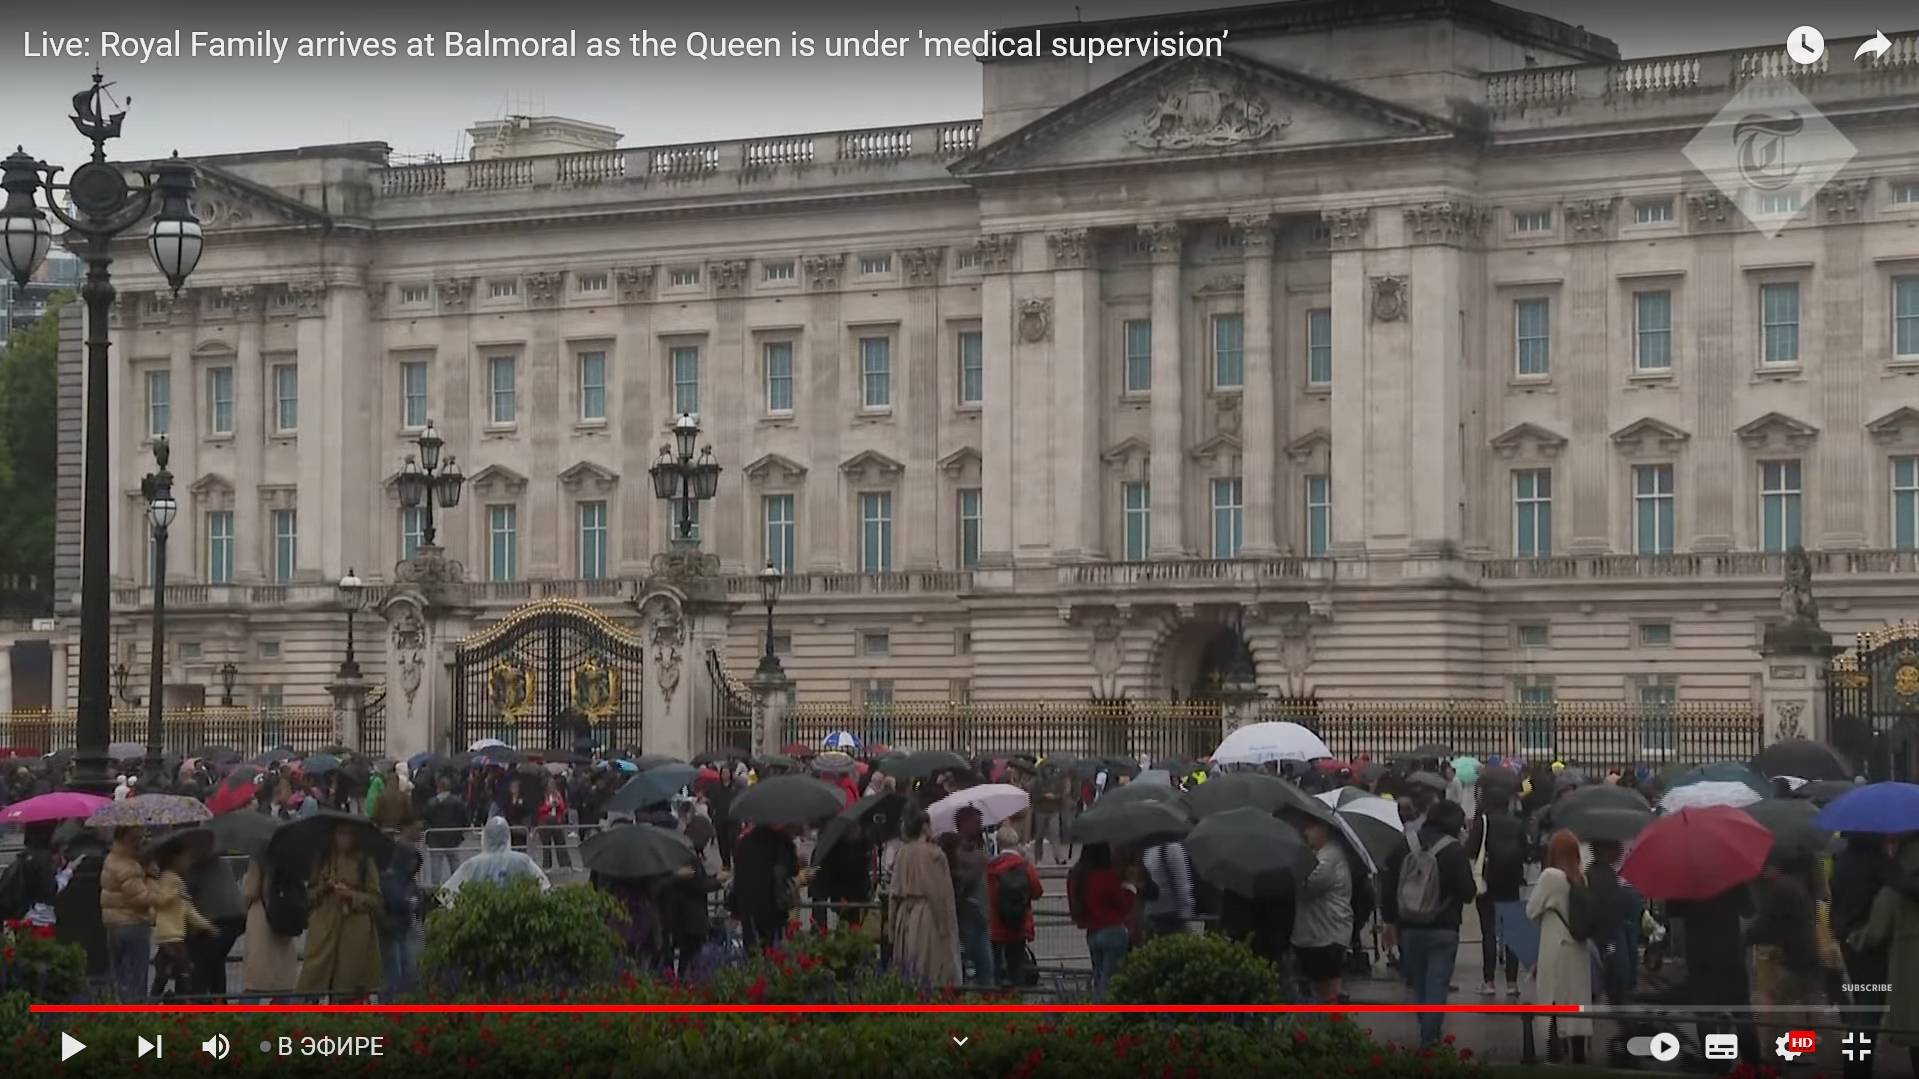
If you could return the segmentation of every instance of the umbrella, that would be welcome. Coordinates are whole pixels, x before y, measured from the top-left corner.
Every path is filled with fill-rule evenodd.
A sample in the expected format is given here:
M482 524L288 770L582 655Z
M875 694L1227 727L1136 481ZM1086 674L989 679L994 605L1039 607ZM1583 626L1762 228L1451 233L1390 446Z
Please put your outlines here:
M646 824L620 825L599 831L581 844L581 857L586 869L606 877L627 880L661 877L694 863L697 855L690 841L679 832Z
M878 765L879 770L903 780L926 778L943 771L967 771L972 766L965 758L956 753L946 750L924 750L881 761Z
M1460 756L1453 759L1451 763L1455 775L1463 787L1470 788L1475 784L1481 769L1481 762L1476 758L1469 756Z
M1450 746L1438 743L1428 743L1414 749L1399 759L1414 762L1425 762L1430 761L1436 763L1449 760L1453 757L1453 752Z
M1825 743L1803 739L1796 739L1774 743L1753 757L1752 770L1766 777L1792 776L1812 780L1851 780L1854 774L1850 765L1838 751Z
M209 811L216 815L243 808L254 801L262 775L260 768L250 765L242 765L226 776L207 799Z
M835 750L824 752L814 759L812 765L817 772L836 775L851 773L857 771L857 762L845 752Z
M1767 777L1760 775L1743 763L1730 761L1723 761L1703 765L1687 770L1672 778L1667 785L1667 790L1699 782L1736 782L1748 786L1763 797L1772 795L1774 787Z
M114 742L109 745L107 754L110 761L119 762L140 759L145 756L146 747L142 743L130 742Z
M616 813L635 813L646 807L667 802L681 790L691 785L698 771L687 764L671 764L640 772L626 782L607 803L606 811Z
M1764 800L1765 796L1744 783L1724 780L1700 780L1673 787L1660 801L1661 812L1672 812L1689 808L1712 807L1743 807Z
M86 819L87 827L158 827L194 824L211 819L212 814L204 804L192 797L158 794L136 796L102 806Z
M1436 773L1424 770L1414 772L1406 778L1406 786L1424 786L1443 795L1448 789L1448 782Z
M817 825L830 819L846 807L842 792L836 787L809 775L787 775L773 777L753 784L733 801L732 818L750 823L779 826L792 825Z
M971 807L980 811L982 825L990 827L1024 812L1030 805L1030 795L1020 787L1004 784L980 784L954 793L934 803L929 809L933 835L937 836L957 831L956 816L961 809Z
M424 770L451 767L457 767L457 762L450 758L443 755L423 751L415 754L408 758L406 762L410 772L419 772Z
M697 755L689 762L695 765L716 764L725 761L750 759L750 751L737 746L728 746L718 750L707 750Z
M842 730L829 733L822 739L821 746L822 750L835 750L848 753L856 753L860 747L859 739L850 732Z
M1085 844L1104 843L1119 846L1149 846L1182 838L1192 829L1191 821L1185 809L1176 803L1144 801L1110 804L1101 803L1076 817L1072 831L1074 841Z
M1261 764L1285 760L1306 761L1333 756L1326 744L1311 730L1297 723L1280 721L1255 723L1236 729L1222 742L1212 756L1215 762L1223 765L1246 764Z
M1775 843L1771 832L1745 812L1728 806L1689 808L1658 818L1645 828L1620 867L1620 875L1642 896L1651 900L1706 900L1753 879L1761 870Z
M285 762L298 756L298 752L288 747L281 746L266 750L252 758L250 763L262 766L268 766Z
M189 756L200 759L219 766L234 764L241 760L241 755L238 750L232 747L221 745L208 745L194 750Z
M1164 769L1156 768L1142 771L1130 781L1132 785L1153 785L1171 787L1173 782L1171 773Z
M1298 788L1275 776L1263 773L1228 773L1211 779L1185 792L1184 799L1193 816L1200 818L1248 805L1271 814L1283 807L1297 805Z
M1884 782L1859 786L1852 791L1841 795L1821 810L1815 819L1816 825L1837 832L1854 832L1872 834L1900 834L1919 831L1919 785L1901 782Z
M1195 875L1226 891L1253 898L1292 896L1311 871L1315 858L1296 831L1268 813L1248 806L1211 815L1194 827L1184 841Z
M810 758L817 752L807 743L797 741L782 746L779 752L785 756L799 758Z
M1857 789L1859 785L1849 781L1837 781L1823 780L1810 782L1792 792L1794 797L1812 802L1815 805L1823 808L1838 798Z
M801 760L786 754L769 754L760 760L759 764L764 768L777 768L785 771L800 772L806 768L805 763Z
M185 846L189 852L190 860L195 863L207 861L213 856L215 845L215 836L208 827L188 827L154 835L149 838L143 850L145 856L163 864L170 858L173 850Z
M225 853L240 853L255 857L262 856L280 823L267 814L243 810L216 815L206 826L212 836L215 849Z
M1553 827L1569 829L1582 840L1589 842L1597 840L1624 842L1638 835L1654 817L1652 806L1635 791L1614 785L1603 784L1580 788L1567 794L1552 806L1550 813Z
M603 767L623 773L634 773L638 771L637 767L632 761L621 759L600 762Z
M658 753L648 753L633 759L634 763L641 772L669 765L684 765L688 763L670 755Z
M342 762L340 758L332 754L322 753L317 753L306 758L302 764L302 769L306 774L314 776L322 775L334 772L340 769Z
M812 865L819 866L837 845L863 828L872 842L882 842L899 836L899 824L906 802L904 794L868 794L837 814L822 827L812 852Z
M1779 858L1814 858L1824 855L1831 846L1832 832L1814 824L1820 809L1808 801L1797 799L1778 799L1765 801L1745 807L1745 812L1772 833L1774 841L1773 855Z
M471 752L476 763L495 763L503 765L512 765L518 763L519 755L513 748L494 742Z
M109 798L72 791L58 791L29 798L0 808L0 824L27 824L59 820L88 818L97 810L111 803Z
M328 810L289 822L276 829L266 846L265 857L277 870L304 876L330 847L335 827L353 828L360 849L376 867L384 865L390 860L393 844L372 821L363 817Z
M1177 803L1182 798L1182 792L1167 784L1135 782L1109 789L1099 800L1100 805L1119 803L1155 801Z
M1397 804L1353 787L1316 796L1318 800L1337 807L1335 812L1339 822L1349 831L1376 867L1386 865L1406 846L1404 827L1400 820Z
M495 747L505 747L505 743L498 739L487 738L474 741L469 747L469 752L478 752Z

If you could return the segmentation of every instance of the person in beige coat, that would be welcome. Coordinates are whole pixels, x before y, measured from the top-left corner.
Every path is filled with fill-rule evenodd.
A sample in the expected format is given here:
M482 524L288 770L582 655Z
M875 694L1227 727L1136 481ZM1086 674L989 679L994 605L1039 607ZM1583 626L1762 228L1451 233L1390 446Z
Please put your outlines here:
M1527 902L1527 916L1539 926L1539 956L1535 972L1533 1004L1592 1004L1592 963L1589 943L1574 939L1568 926L1572 889L1585 886L1579 840L1572 832L1561 829L1551 836L1544 868ZM1591 1019L1559 1015L1535 1019L1538 1036L1571 1045L1571 1062L1584 1064L1587 1043L1593 1032ZM1567 1058L1556 1051L1550 1059L1561 1062Z
M256 859L249 865L242 882L242 896L246 911L246 921L241 975L243 989L250 994L290 994L298 983L300 968L295 938L275 933L266 915L265 898L270 887L272 870L264 863Z
M906 977L935 989L961 984L959 932L955 897L946 854L928 838L929 821L923 810L909 810L902 824L902 839L894 863L890 887L894 902L890 932L893 965Z
M329 848L315 868L308 887L310 911L305 957L298 984L300 992L324 992L336 995L365 995L382 989L385 981L376 919L383 911L378 872L371 858L360 848L354 826L336 824Z

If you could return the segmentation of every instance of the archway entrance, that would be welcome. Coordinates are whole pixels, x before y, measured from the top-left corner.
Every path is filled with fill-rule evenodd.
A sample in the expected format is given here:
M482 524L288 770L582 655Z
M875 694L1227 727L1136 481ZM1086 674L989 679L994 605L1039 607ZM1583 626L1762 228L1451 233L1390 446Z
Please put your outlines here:
M1174 631L1165 644L1162 676L1169 698L1178 701L1210 701L1219 699L1237 667L1244 665L1244 674L1251 676L1255 671L1252 658L1235 626L1221 622L1189 622Z

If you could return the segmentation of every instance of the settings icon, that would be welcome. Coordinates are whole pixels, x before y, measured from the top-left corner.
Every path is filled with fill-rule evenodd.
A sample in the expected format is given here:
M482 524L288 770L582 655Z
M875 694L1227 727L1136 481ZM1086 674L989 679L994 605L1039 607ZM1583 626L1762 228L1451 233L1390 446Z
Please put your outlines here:
M1800 1055L1800 1051L1791 1047L1793 1039L1790 1033L1780 1035L1775 1041L1775 1049L1780 1058L1790 1063Z

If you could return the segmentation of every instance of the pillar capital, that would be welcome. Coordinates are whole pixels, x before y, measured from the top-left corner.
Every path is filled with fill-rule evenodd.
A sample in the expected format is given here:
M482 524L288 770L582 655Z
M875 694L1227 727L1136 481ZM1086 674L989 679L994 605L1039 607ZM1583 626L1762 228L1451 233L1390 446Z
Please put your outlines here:
M1272 254L1274 247L1273 218L1267 212L1232 216L1228 222L1249 259L1267 258Z
M1184 225L1178 222L1155 222L1138 225L1140 237L1146 242L1150 254L1155 262L1177 262L1181 256L1185 231Z
M1092 261L1092 246L1090 230L1082 228L1055 231L1048 233L1046 238L1051 257L1052 267L1056 270L1073 270L1089 268Z

